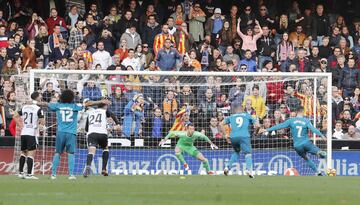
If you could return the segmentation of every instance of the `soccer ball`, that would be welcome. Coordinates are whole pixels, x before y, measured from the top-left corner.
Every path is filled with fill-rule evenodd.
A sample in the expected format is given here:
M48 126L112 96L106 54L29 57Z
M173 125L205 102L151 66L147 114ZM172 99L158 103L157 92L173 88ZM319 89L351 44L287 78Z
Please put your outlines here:
M284 175L285 176L299 176L299 173L296 168L289 168L285 170Z
M328 170L327 168L326 174L329 176L336 176L336 169L330 168Z

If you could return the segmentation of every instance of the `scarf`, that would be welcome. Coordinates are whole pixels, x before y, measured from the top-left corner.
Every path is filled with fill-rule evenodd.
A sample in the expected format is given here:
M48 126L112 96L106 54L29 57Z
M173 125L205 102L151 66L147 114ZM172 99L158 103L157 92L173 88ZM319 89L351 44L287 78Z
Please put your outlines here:
M59 36L58 35L54 33L53 36L53 42L54 48L58 48L60 44L59 40Z
M185 36L184 32L181 31L179 34L179 39L178 50L180 54L180 55L184 55L186 53L185 42L186 38L185 40L186 34Z

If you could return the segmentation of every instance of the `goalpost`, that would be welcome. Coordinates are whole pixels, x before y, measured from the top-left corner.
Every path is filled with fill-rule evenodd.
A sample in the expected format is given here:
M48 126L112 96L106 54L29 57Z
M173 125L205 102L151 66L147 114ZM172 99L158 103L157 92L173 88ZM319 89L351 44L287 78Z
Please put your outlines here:
M164 138L171 127L177 115L182 112L188 113L197 131L203 131L215 144L219 146L219 150L211 150L208 144L204 142L197 142L196 146L209 161L210 168L217 173L221 173L229 159L233 150L221 134L217 125L225 117L231 114L233 107L244 102L244 107L251 108L245 101L252 92L254 85L258 85L260 96L272 96L264 98L266 107L265 116L261 106L255 105L256 109L249 111L264 124L269 123L273 125L279 123L278 117L282 118L286 115L288 120L291 114L280 109L286 106L287 110L297 105L292 103L294 97L284 92L287 86L294 87L299 95L296 99L300 99L303 94L307 99L308 117L316 127L323 122L327 122L326 127L319 127L327 137L326 142L310 134L311 139L318 147L327 152L327 159L321 160L314 156L308 155L318 166L319 170L324 171L332 166L332 119L332 102L331 93L332 77L330 73L284 73L204 72L128 71L69 70L31 70L29 77L19 76L16 83L25 84L16 91L28 96L35 90L46 90L47 82L51 82L55 89L67 87L79 91L76 101L82 102L81 90L86 90L88 85L98 87L101 93L110 97L114 102L110 107L110 111L114 112L121 122L122 132L111 132L108 143L110 151L110 156L108 166L109 173L113 175L123 174L128 175L153 174L182 174L183 167L175 156L174 151L176 140L172 139L162 147L158 146L159 141ZM264 175L283 175L287 168L296 168L301 175L314 175L313 171L307 165L296 153L293 148L291 137L287 129L264 136L252 134L253 161L255 174ZM56 131L56 115L45 108L46 131L42 131L39 138L40 145L37 153L35 171L39 174L50 174ZM80 114L77 144L75 174L81 174L85 166L87 153L86 146L86 135L82 127L86 116L86 112ZM192 174L201 174L205 173L201 162L185 154L185 159L189 165ZM137 93L141 93L145 100L143 108L134 108L133 113L125 108ZM97 150L92 167L93 174L101 174L101 150ZM240 162L232 168L232 174L244 174L245 166L244 154L240 154ZM59 168L59 174L67 174L67 168L66 155L62 155L62 159ZM322 104L327 107L326 116L320 112L318 101L320 97L324 97ZM317 92L320 85L326 87L327 95L319 97ZM19 159L19 140L17 140L14 158L14 162ZM277 96L288 100L286 102L272 101ZM130 117L135 121L130 123L131 129L127 123ZM268 87L272 87L271 93L267 93ZM52 97L50 101L56 101L56 97ZM90 99L97 97L89 94ZM109 129L113 126L110 122Z

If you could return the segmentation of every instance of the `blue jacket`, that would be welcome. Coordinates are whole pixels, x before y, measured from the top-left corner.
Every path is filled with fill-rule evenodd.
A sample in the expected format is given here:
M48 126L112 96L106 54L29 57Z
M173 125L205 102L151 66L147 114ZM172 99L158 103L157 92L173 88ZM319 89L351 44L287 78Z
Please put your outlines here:
M96 101L101 99L102 95L100 88L96 87L97 86L93 87L89 87L87 86L85 87L84 87L82 91L82 95L83 99L88 99L92 101Z
M248 59L245 59L241 60L239 64L239 69L242 63L243 64L247 65L247 72L257 72L257 68L256 61L252 60L253 59L247 60Z
M60 60L64 58L68 59L69 58L71 57L71 53L70 50L66 49L65 48L64 54L62 54L59 48L55 48L51 54L50 57L50 61L55 62L58 60Z
M166 51L163 47L158 53L156 62L157 66L159 66L162 71L168 71L175 70L176 68L176 60L180 60L180 56L177 50L173 48L170 48L170 51Z
M152 131L152 137L158 138L162 138L162 118L160 117L155 117L153 118Z
M133 104L134 106L135 101L132 100L125 106L124 111L123 132L123 134L127 137L131 137L131 132L133 123L135 120L135 124L134 133L135 137L138 137L139 135L139 131L141 127L141 121L144 116L144 112L142 111L135 110L134 112L132 109Z

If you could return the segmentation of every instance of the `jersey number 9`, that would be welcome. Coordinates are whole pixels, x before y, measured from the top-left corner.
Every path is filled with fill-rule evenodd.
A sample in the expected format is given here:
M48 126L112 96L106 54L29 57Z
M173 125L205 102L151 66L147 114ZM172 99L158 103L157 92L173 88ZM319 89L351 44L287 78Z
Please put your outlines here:
M242 117L237 117L236 120L237 127L242 127L243 123L243 121L244 121Z

